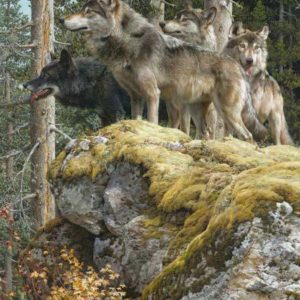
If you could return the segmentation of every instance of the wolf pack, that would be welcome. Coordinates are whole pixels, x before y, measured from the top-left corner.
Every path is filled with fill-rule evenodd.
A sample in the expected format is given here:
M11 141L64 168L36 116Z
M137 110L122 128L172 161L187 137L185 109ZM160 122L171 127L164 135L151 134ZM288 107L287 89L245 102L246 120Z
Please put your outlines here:
M263 26L259 31L252 31L243 27L242 22L234 22L228 34L228 42L222 52L217 52L217 40L213 24L219 9L213 7L205 10L196 9L189 5L177 13L174 19L162 22L157 27L121 0L91 0L85 3L80 11L59 20L67 30L84 32L87 47L92 57L84 58L73 58L67 50L61 50L60 58L45 66L38 77L24 84L24 87L31 91L31 97L33 101L53 96L64 105L97 108L104 125L108 125L124 118L124 105L130 101L132 119L142 119L146 102L147 120L157 124L159 120L159 100L165 101L168 117L168 127L179 128L189 135L191 120L194 124L196 130L195 139L207 139L215 136L217 114L223 121L226 135L233 135L240 139L251 142L264 139L268 129L263 125L267 122L275 144L292 144L284 114L284 101L278 83L267 71L267 40L269 33L269 26Z

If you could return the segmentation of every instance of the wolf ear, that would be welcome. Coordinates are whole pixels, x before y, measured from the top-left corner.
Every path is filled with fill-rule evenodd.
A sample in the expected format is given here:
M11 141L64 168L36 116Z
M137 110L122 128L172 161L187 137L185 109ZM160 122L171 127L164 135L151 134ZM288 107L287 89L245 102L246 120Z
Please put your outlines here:
M229 33L229 39L235 38L236 37L244 33L245 33L245 28L244 30L243 23L241 22L234 22L231 27Z
M258 35L265 40L267 39L270 32L269 27L270 26L265 25L262 29L257 32Z
M214 22L217 12L217 8L215 7L210 7L212 8L207 9L202 12L202 17L205 21L206 23L206 25L210 25Z
M76 65L70 53L65 49L64 48L61 52L60 57L60 63L69 71L75 71L77 69L76 66Z

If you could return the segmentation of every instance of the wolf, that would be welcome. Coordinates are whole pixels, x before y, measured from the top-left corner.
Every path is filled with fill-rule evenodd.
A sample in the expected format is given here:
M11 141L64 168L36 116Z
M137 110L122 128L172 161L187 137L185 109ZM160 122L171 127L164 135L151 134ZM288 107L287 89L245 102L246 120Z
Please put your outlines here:
M268 54L266 42L269 34L269 27L265 26L257 31L253 31L244 28L242 22L237 22L232 25L230 32L229 40L224 50L225 54L229 55L238 61L246 72L247 78L250 84L253 104L261 123L268 121L273 139L276 144L294 144L289 134L284 112L284 100L279 86L277 82L267 71L267 60Z
M184 9L178 12L173 20L163 21L159 23L164 33L182 40L186 42L199 45L208 50L213 51L217 51L217 40L214 29L213 23L217 13L217 9L213 7L205 10L193 8L191 4L188 4ZM180 128L188 133L189 133L190 117L185 107L177 108L172 105L172 102L167 102L167 107L169 118L169 126L177 128L180 123ZM210 137L215 138L215 133L217 121L216 113L212 103L208 109L208 114L210 117L205 121L207 121ZM180 118L181 122L179 122Z
M207 130L204 120L210 103L203 101L204 95L213 100L214 105L228 127L234 131L240 139L252 141L252 135L247 127L254 133L262 132L263 127L256 118L254 114L244 109L246 103L249 109L251 103L247 90L247 84L242 68L234 59L216 54L162 33L153 25L123 2L119 0L91 0L84 5L80 12L61 20L66 28L73 31L83 31L87 33L87 43L94 56L100 59L111 71L117 81L128 93L131 99L132 118L141 118L143 105L141 97L145 98L147 105L147 118L149 122L158 123L159 96L166 101L174 101L179 105L187 105L193 120L196 120L196 128L199 135L205 135Z
M201 46L205 49L213 51L217 51L217 40L216 35L214 29L212 25L217 13L217 9L213 7L204 10L200 9L195 9L189 6L189 7L182 10L178 12L173 20L164 21L160 22L160 26L165 34L167 34L185 41L189 43L196 44Z
M126 93L117 83L110 72L108 72L106 67L93 58L79 58L73 59L68 50L61 50L60 59L53 61L44 67L38 77L23 84L24 88L32 92L31 99L33 101L39 100L49 96L53 96L61 103L66 106L71 106L83 108L90 108L95 109L101 120L103 126L111 124L123 119L125 114L124 107L129 103L129 99Z

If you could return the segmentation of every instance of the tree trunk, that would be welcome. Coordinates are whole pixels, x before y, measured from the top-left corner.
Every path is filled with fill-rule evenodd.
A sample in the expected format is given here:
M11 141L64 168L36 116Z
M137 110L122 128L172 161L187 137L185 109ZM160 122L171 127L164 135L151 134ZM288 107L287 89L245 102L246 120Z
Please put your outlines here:
M228 37L229 33L232 23L232 2L229 0L204 0L204 8L207 9L213 7L217 7L217 14L215 19L213 23L214 28L217 39L217 52L221 53L228 41ZM208 114L207 121L209 127L215 127L215 134L214 138L222 138L224 135L224 124L222 118L216 113L215 109L211 106Z
M49 166L55 155L55 133L49 131L49 125L55 123L55 101L53 97L48 97L47 99L39 100L32 105L31 116L31 140L33 148L39 142L39 146L32 155L32 166L31 189L37 196L32 202L32 213L36 228L44 224L50 219L55 218L55 204L53 195L51 193L47 178L47 174ZM53 50L53 0L32 0L32 20L34 24L32 28L32 42L36 44L34 50L34 58L32 64L32 75L37 76L40 72L43 66L50 61L50 54Z
M229 0L205 0L204 3L204 8L206 9L212 7L216 7L217 9L217 14L213 24L217 38L217 51L221 53L228 41L228 37L230 28L232 24L232 2Z
M13 272L12 271L12 255L13 257L12 248L13 238L12 233L12 229L9 225L9 240L7 246L7 253L5 259L5 293L8 299L10 298L9 295L12 291ZM12 181L13 177L13 157L8 157L6 160L6 178L8 182ZM5 101L10 104L11 101L10 78L10 76L7 72L6 74L5 85ZM7 142L10 150L13 140L13 125L11 121L8 121L7 128L7 133L8 137ZM10 213L9 220L7 220L8 224L13 217L12 214L12 208L11 206L12 198L9 196L7 200L8 204L8 208ZM11 112L8 113L9 120L12 119Z
M150 2L151 8L152 6L153 12L154 12L152 18L151 16L151 21L152 23L160 28L159 26L159 22L162 21L164 21L165 5L163 1L159 0L151 0Z

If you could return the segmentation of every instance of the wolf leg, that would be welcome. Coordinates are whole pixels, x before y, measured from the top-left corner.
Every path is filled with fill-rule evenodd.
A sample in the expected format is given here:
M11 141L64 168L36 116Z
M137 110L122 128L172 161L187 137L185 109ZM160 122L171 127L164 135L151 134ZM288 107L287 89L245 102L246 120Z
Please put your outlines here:
M142 70L138 77L137 78L137 83L139 86L141 93L145 98L147 102L147 117L148 121L153 123L158 124L159 99L160 93L155 76L152 72L148 70L144 70L144 73Z
M143 101L139 95L131 91L132 92L129 92L130 99L131 103L131 117L132 119L136 119L138 120L142 119L144 105Z
M268 120L271 129L272 137L277 146L281 144L281 133L283 126L281 117L280 113L279 113L272 111Z
M216 137L216 133L218 125L218 115L213 103L210 103L207 112L205 119L206 117L206 123L208 128L209 136L210 139L215 139Z
M154 93L152 95L147 97L147 117L148 121L154 123L154 124L158 124L158 120L159 102L159 95Z
M207 127L206 118L210 102L205 102L203 103L197 103L191 104L187 107L189 107L189 111L196 128L196 132L195 139L208 139L209 137L209 132Z
M215 93L213 98L215 107L223 119L226 127L231 131L232 129L239 139L247 141L253 143L253 139L252 135L245 125L242 119L242 114L244 103L242 99L240 94L239 89L234 89L230 88L221 93Z
M180 120L180 116L179 109L174 103L170 101L166 101L166 106L168 117L168 127L172 128L176 128L176 130L179 126Z
M180 129L185 133L188 135L190 135L190 125L191 117L188 106L186 105L181 105L180 110Z
M224 120L228 127L234 131L239 139L247 141L251 143L253 143L253 139L252 135L248 130L244 124L241 117L237 114L234 115L234 114L225 113L224 116Z

